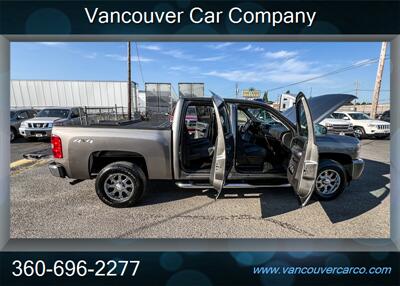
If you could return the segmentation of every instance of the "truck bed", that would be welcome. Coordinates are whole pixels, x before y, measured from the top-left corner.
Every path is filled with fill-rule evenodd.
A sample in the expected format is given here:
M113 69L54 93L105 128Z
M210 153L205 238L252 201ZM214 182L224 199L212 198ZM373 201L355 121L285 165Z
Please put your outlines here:
M79 123L74 125L67 125L69 127L77 127L98 128L107 128L130 129L142 129L161 130L170 129L172 123L167 120L144 120L137 119L133 120L91 120L89 123L83 120ZM55 123L54 126L66 126L64 125Z

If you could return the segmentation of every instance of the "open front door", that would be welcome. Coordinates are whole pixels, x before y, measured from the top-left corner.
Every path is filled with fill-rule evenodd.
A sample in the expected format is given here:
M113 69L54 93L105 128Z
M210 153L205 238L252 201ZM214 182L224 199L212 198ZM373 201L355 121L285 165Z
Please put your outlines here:
M213 93L212 99L215 112L216 116L217 132L218 132L215 144L210 176L210 183L218 193L217 194L217 199L221 193L227 177L232 167L233 162L234 142L232 131L230 124L227 107L223 99Z
M295 106L296 110L296 133L291 143L291 157L287 172L289 182L292 186L299 197L302 206L305 206L313 193L318 167L318 148L315 142L314 125L310 110L306 99L303 93L299 93L296 98L296 102Z

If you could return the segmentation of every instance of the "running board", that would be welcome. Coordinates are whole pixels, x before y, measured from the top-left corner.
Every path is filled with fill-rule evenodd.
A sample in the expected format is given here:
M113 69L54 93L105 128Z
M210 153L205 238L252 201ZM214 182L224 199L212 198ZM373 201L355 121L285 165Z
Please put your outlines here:
M252 189L257 188L277 188L288 187L292 186L289 184L269 185L256 185L246 184L235 183L231 184L228 184L224 186L224 188L231 189L237 189L248 188ZM197 184L187 183L177 182L176 184L179 188L190 189L213 189L213 186L209 185L201 184Z

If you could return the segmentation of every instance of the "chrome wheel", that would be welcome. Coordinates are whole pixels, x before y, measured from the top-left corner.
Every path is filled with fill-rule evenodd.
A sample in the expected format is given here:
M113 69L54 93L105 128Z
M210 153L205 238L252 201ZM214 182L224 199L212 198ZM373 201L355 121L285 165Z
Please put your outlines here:
M324 196L331 195L337 191L341 183L341 178L338 172L334 170L330 169L326 169L319 173L319 174L316 180L316 191L320 193L321 196Z
M363 135L363 133L361 129L357 128L354 130L355 137L356 136L359 140Z
M127 201L131 198L134 193L134 182L131 178L126 175L122 173L116 173L108 176L104 183L104 187L105 193L109 198L119 202L123 202Z

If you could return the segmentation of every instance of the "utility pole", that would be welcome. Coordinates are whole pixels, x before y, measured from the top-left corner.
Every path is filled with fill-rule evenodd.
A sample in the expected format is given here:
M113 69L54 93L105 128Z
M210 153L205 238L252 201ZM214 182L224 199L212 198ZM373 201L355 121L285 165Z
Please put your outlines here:
M132 118L132 100L131 102L132 96L132 90L131 71L131 43L132 42L128 41L128 54L127 58L128 64L128 120L131 120Z
M359 86L359 82L358 79L355 83L355 95L358 99ZM356 98L353 102L353 108L355 112L356 109L356 105L355 107L356 103L356 99L357 100Z
M239 96L239 90L238 83L236 83L235 88L235 93L237 99Z
M371 119L375 119L376 116L379 99L381 84L383 71L384 67L385 58L386 54L387 42L382 42L382 44L379 62L377 72L376 80L373 94L371 112Z

